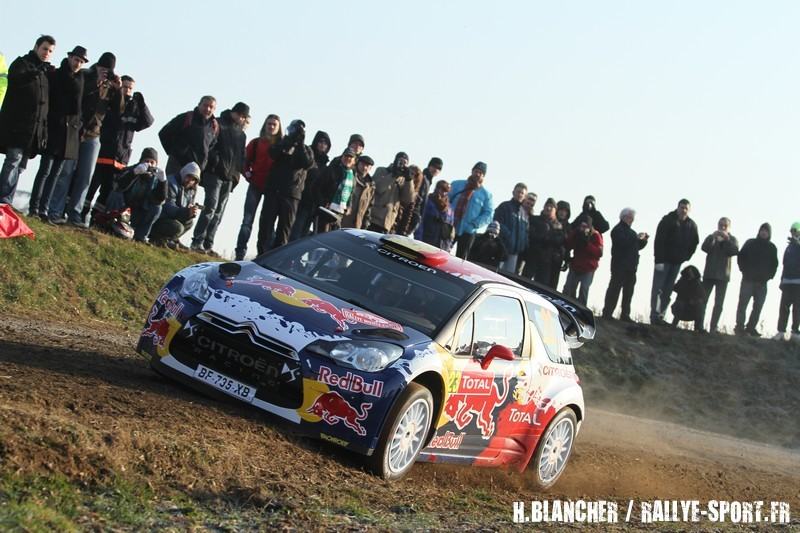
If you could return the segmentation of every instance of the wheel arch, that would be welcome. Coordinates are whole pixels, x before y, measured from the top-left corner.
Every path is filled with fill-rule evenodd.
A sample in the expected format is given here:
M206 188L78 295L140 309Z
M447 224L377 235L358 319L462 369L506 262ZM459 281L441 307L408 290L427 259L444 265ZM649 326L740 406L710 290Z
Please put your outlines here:
M441 375L434 371L430 370L422 373L415 377L412 381L425 387L430 391L434 401L432 421L425 443L425 447L429 443L436 431L437 427L437 422L441 416L442 411L444 407L445 388L444 381Z

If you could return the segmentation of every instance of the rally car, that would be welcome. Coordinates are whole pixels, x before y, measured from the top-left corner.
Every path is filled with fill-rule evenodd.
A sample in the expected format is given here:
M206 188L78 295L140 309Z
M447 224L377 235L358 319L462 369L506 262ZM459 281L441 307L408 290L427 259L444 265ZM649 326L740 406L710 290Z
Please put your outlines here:
M492 466L509 465L524 471L531 460L536 483L543 488L553 485L564 470L585 412L582 393L569 350L594 337L594 319L591 311L527 280L506 277L409 238L355 230L340 230L295 241L248 262L196 264L177 273L159 292L138 342L138 351L149 358L154 369L210 393L227 395L292 423L299 433L320 438L363 455L372 470L385 479L400 479L417 460Z

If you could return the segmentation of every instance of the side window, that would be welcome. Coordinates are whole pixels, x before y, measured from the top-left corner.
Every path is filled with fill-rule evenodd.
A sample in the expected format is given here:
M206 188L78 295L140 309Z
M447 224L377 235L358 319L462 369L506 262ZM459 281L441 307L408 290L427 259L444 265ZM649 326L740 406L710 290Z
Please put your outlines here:
M460 332L459 337L456 343L454 351L455 355L471 355L474 320L474 315L471 315L465 322Z
M572 364L571 354L565 341L563 331L557 313L530 302L526 302L528 314L542 340L549 359L555 363L562 364Z
M498 296L490 296L480 304L474 314L475 319L473 349L473 354L482 357L486 354L491 346L498 344L505 346L512 350L516 356L521 357L524 339L524 318L520 301L512 297Z

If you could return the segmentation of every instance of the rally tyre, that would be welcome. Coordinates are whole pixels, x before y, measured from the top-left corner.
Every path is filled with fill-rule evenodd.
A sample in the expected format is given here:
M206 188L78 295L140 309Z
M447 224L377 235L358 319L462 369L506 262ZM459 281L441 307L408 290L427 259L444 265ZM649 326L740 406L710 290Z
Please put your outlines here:
M392 409L380 437L378 446L374 453L367 459L369 468L377 475L386 480L400 479L411 469L427 439L433 418L433 399L430 391L422 385L412 382L406 388Z
M565 408L552 419L539 441L537 449L533 459L529 466L529 470L533 470L535 482L540 489L549 489L556 483L565 469L572 451L577 425L577 421L574 411L569 408Z

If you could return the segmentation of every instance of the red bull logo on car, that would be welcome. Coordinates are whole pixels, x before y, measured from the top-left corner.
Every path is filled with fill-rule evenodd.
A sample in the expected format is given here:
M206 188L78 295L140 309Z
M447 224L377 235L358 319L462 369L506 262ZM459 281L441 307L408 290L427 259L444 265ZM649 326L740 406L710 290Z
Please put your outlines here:
M434 437L428 447L431 448L456 450L461 446L465 433L462 432L457 435L451 431L447 431L442 435L438 435Z
M153 321L149 321L142 333L141 337L150 337L153 345L158 348L163 349L165 348L166 338L170 331L170 327L167 317Z
M318 313L326 314L336 323L338 328L342 331L349 329L349 325L362 324L375 327L387 328L402 332L403 329L401 325L368 312L355 309L340 308L329 301L320 298L316 295L307 291L299 290L287 284L256 277L252 277L245 281L236 281L236 283L243 283L257 286L271 293L273 297L282 302L297 307L310 308Z
M336 425L341 421L358 435L363 436L366 434L366 429L362 426L360 422L366 419L369 410L372 406L372 403L362 403L358 411L345 399L338 392L332 391L321 394L306 412L310 413L320 417L329 425Z
M384 386L384 382L376 379L371 382L366 381L362 376L348 372L343 376L337 374L325 365L320 366L318 379L321 382L331 386L337 387L343 390L355 393L361 393L378 398L382 396Z
M491 377L481 375L477 376L464 371L461 377L458 390L449 396L445 409L445 413L449 419L453 421L459 430L464 429L475 419L483 439L489 439L494 432L495 428L494 418L492 414L495 408L503 404L509 392L509 376L503 376L503 392L501 393L498 386Z

